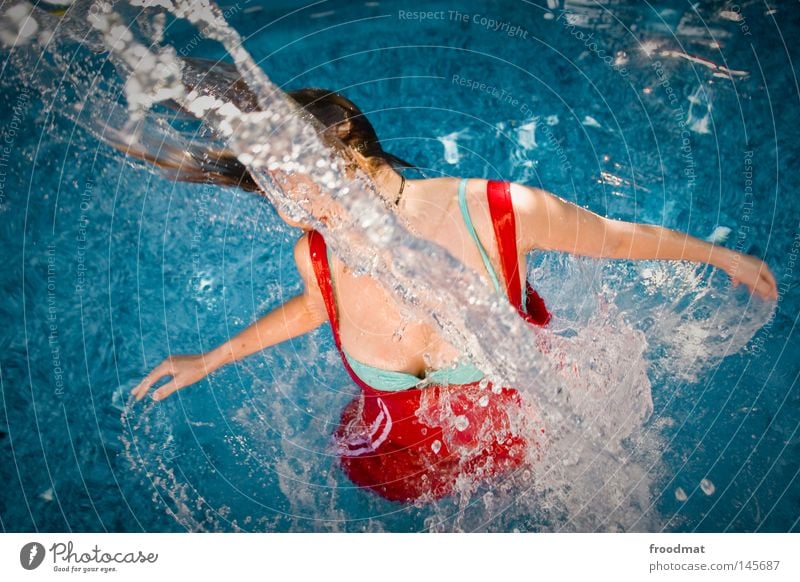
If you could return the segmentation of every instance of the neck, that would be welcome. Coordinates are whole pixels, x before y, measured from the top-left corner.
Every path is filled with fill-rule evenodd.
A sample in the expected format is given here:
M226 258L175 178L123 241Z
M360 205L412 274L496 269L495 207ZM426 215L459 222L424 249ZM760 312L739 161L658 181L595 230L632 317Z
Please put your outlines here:
M389 165L376 172L373 179L378 187L381 194L388 204L399 204L405 196L408 189L408 185L407 180L404 185L404 180L402 176Z

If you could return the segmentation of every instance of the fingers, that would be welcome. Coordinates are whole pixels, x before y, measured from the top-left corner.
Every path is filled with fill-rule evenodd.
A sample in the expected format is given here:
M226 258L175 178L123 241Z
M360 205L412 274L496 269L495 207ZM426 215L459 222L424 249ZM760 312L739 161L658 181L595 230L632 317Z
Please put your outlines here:
M131 390L131 394L135 395L137 401L141 400L155 383L159 381L163 378L172 374L170 359L166 359L149 373L138 385Z
M759 282L760 286L763 287L763 292L762 296L768 299L778 300L778 293L777 286L774 279L768 271L761 274L761 279Z
M136 396L136 401L140 400L153 384L161 377L164 363L163 362L155 368L135 387L131 391L132 394Z
M779 295L775 278L766 263L752 256L745 256L749 260L745 264L746 268L741 272L728 273L731 278L731 283L734 288L744 283L750 293L755 294L766 300L777 300Z
M203 356L170 356L153 369L138 385L131 390L137 401L141 400L155 384L169 377L169 380L153 392L153 400L159 401L169 396L177 390L193 384L207 375L204 363Z
M759 295L765 299L778 299L777 284L775 278L768 266L765 262L759 261L760 263L756 278L756 283L753 285L755 293L757 291Z
M775 278L770 269L765 265L765 269L761 276L764 276L768 283L772 292L771 296L774 300L778 298L777 283Z
M165 384L155 391L153 395L153 399L157 401L161 400L167 397L182 387L177 379L173 379Z
M765 300L778 300L778 291L772 280L763 272L761 272L753 283L747 283L746 285L751 294L757 295Z
M762 269L761 274L772 286L776 287L777 285L774 276L768 266L764 264Z

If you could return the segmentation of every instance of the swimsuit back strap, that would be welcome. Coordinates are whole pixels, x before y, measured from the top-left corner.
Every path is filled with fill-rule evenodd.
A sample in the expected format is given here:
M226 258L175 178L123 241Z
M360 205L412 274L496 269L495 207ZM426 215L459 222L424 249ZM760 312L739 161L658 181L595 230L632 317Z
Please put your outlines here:
M487 197L502 267L506 282L506 287L509 300L522 316L529 321L541 325L546 325L551 317L542 299L526 280L526 298L523 306L522 292L516 236L516 228L514 211L510 191L510 183L502 181L487 181Z
M355 383L363 389L371 389L353 370L342 348L339 330L339 325L337 313L326 244L322 235L316 231L310 231L308 237L310 256L318 285L320 289L330 321L334 341L346 369Z
M470 216L466 200L466 191L467 179L462 179L459 185L458 200L463 219L468 231L480 253L482 260L489 275L498 294L502 294L502 286L487 253L478 236Z
M507 294L511 303L516 307L522 306L521 287L516 240L516 226L509 186L509 182L493 181L487 181L487 196L503 272L506 282Z

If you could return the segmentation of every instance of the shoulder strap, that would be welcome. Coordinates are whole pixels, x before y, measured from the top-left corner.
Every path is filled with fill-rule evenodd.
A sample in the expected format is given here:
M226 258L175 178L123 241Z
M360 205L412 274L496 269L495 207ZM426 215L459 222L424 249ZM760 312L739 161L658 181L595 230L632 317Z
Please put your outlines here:
M485 267L498 294L504 293L496 272L488 255L475 230L469 211L466 199L466 186L468 181L466 178L461 180L459 187L458 200L464 222L466 227L476 246L479 251Z
M335 297L332 285L330 268L328 260L327 246L322 235L316 231L311 231L308 235L309 248L310 256L318 285L320 289L327 311L335 344L347 371L355 383L363 389L371 389L352 369L342 349L339 331L339 324L336 309Z
M510 191L510 183L501 181L487 181L487 197L499 252L509 300L518 311L522 317L531 322L542 326L548 323L551 317L541 297L526 280L526 298L523 306L516 237L516 228L514 212Z
M521 288L517 256L515 220L508 182L488 181L487 186L487 197L503 272L506 283L507 296L512 304L517 307L522 305Z

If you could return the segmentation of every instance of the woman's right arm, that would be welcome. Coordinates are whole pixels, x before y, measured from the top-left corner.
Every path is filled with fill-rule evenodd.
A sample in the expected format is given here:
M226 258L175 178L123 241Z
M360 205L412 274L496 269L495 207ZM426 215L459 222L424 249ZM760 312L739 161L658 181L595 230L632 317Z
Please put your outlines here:
M195 383L224 365L236 361L268 347L309 332L318 327L327 320L327 314L311 265L308 248L307 237L303 236L295 247L295 260L305 284L304 292L288 301L255 322L225 343L204 354L170 356L155 368L132 391L137 401L142 399L154 384L166 377L171 376L171 380L154 392L153 399L160 400L180 389Z
M758 258L708 243L690 235L658 226L607 219L542 190L513 183L511 192L516 214L519 218L518 238L526 252L533 249L554 250L598 258L637 260L649 259L668 260L683 260L710 264L723 270L730 276L734 285L744 283L749 289L764 298L777 299L777 286L774 277L765 263Z

